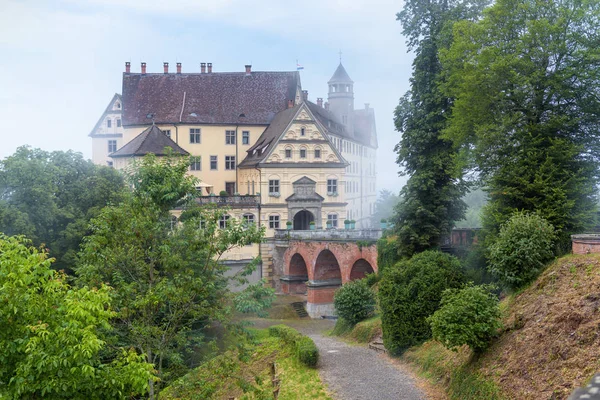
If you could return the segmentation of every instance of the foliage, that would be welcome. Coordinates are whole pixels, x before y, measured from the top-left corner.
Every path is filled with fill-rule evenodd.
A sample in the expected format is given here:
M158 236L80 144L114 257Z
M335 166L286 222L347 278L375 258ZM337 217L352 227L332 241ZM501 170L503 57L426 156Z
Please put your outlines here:
M374 293L368 284L366 279L361 279L348 282L338 289L334 295L334 305L337 315L353 325L371 316L374 311L376 302Z
M275 289L265 286L265 281L261 280L255 284L249 285L245 289L234 296L234 304L237 311L244 313L256 313L260 316L264 316L267 314L263 311L270 308L275 298Z
M106 358L106 334L111 328L109 322L115 314L110 307L110 288L104 285L92 290L85 287L77 289L67 285L65 274L51 269L52 261L45 251L29 247L31 242L21 237L10 237L0 234L0 319L3 323L0 332L0 398L88 398L93 399L120 398L124 399L144 394L148 388L148 382L152 376L152 365L143 362L143 358L131 350L116 349L114 358Z
M497 333L501 326L499 305L497 296L490 292L490 287L469 285L461 289L447 289L442 293L441 306L428 320L431 326L432 336L447 348L453 350L463 345L467 345L476 353L481 353L487 348L491 340Z
M426 319L438 309L442 293L444 289L459 287L465 282L459 260L452 256L438 251L427 251L418 254L407 260L402 260L393 267L386 270L380 283L378 295L382 316L383 337L385 346L392 354L400 354L410 347L431 337L431 330Z
M482 220L481 216L483 209L487 202L487 194L481 189L476 189L468 192L463 198L463 200L467 206L467 208L464 219L456 222L455 227L460 228L482 228Z
M396 15L402 26L409 48L415 51L410 91L404 95L395 111L395 128L402 133L402 140L396 145L397 161L409 178L400 195L400 199L393 221L401 245L400 250L402 256L407 257L425 250L438 247L441 239L449 234L455 221L463 219L466 206L461 199L466 189L452 142L441 135L451 111L452 99L440 90L440 85L443 80L441 63L438 56L439 50L449 46L450 38L448 32L454 21L477 18L487 0L460 0L456 1L437 0L425 2L418 0L407 0L404 4L404 9Z
M92 234L84 240L77 270L79 284L97 286L106 281L114 288L112 293L113 303L118 315L115 325L118 334L114 339L146 354L147 361L155 365L162 385L186 372L185 353L204 342L202 331L213 321L228 322L229 297L225 267L219 259L227 250L261 241L263 229L230 218L225 229L219 228L219 222L226 210L211 208L198 208L190 201L195 194L193 180L186 176L188 160L181 158L157 159L153 156L146 156L140 165L129 175L135 190L119 205L105 208L91 223ZM172 226L171 207L186 204L176 225ZM248 275L256 265L254 261L243 272ZM244 276L235 276L240 283L245 281ZM151 385L150 397L155 389Z
M312 367L316 367L319 357L318 350L312 339L303 335L296 330L285 325L277 325L269 327L269 335L275 337L281 338L286 344L291 346L294 350L298 360L307 366Z
M445 93L456 98L445 135L462 149L464 157L477 172L489 194L489 205L485 210L484 226L493 233L517 210L536 211L556 228L562 246L568 245L569 234L584 230L594 221L600 154L600 99L597 88L600 77L600 50L597 44L600 40L600 10L594 1L570 1L498 0L478 22L460 22L454 26L454 40L450 48L441 52L445 71Z
M486 263L486 248L480 244L476 244L471 246L465 256L461 261L463 265L465 275L467 281L472 282L477 285L484 284L493 284L497 281L494 275L491 274L488 269Z
M377 241L377 255L378 271L379 275L382 275L384 271L392 267L399 261L400 257L399 253L400 251L400 242L398 241L398 237L394 235L385 236Z
M399 200L399 196L386 189L382 189L379 193L374 205L374 211L371 217L371 223L375 226L383 219L389 219L393 214L396 206Z
M66 269L73 266L82 237L86 234L89 220L97 214L104 205L119 202L124 187L122 177L112 168L96 166L90 161L85 161L80 153L56 151L50 152L28 147L19 147L14 154L0 161L0 230L8 235L25 235L37 246L43 245L49 249L49 255L57 260L53 266L57 269Z
M554 258L554 242L556 238L554 227L546 220L539 215L522 212L518 212L513 214L507 222L502 225L498 237L491 246L489 252L489 270L505 285L513 289L518 288L534 280L543 269L548 262Z

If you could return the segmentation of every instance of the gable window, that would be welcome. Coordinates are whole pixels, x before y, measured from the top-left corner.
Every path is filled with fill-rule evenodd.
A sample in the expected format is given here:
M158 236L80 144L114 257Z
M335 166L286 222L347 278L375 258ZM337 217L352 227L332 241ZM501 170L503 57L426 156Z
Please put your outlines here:
M314 152L314 157L318 159L319 158L321 158L321 149L315 149Z
M235 145L236 143L235 131L233 130L226 130L225 133L226 144L229 145Z
M300 134L301 136L305 136L306 132L306 131L305 127L301 127L301 131Z
M250 139L250 132L248 131L242 131L242 144L245 145L249 145Z
M328 195L333 195L337 194L337 179L328 179L327 182L327 191Z
M278 215L270 215L269 218L269 228L274 229L279 229L280 225L280 216Z
M198 128L190 128L190 143L194 144L198 144L201 143L201 130Z
M327 217L327 225L332 226L330 227L337 228L338 226L338 215L336 214L329 214Z
M117 149L117 141L115 140L108 140L108 152L109 154L115 152Z
M306 158L306 149L300 149L300 158L304 158L302 159Z
M112 120L111 119L107 119L106 122L107 128L111 128L112 124Z
M235 170L236 167L236 163L235 156L225 156L225 169L228 170Z
M190 170L193 171L200 171L201 169L201 157L199 156L195 156L197 157L191 157L190 160Z
M116 108L120 109L121 107L120 103L116 103Z
M285 150L285 157L288 158L292 158L292 149L288 148L286 149Z
M280 181L278 180L269 180L269 195L279 195L280 187Z
M117 125L117 127L121 127L122 126L121 123L121 119L117 119L116 121Z
M164 134L168 137L171 138L171 130L163 130Z
M215 154L214 156L210 156L210 169L213 170L217 170L217 157Z
M223 214L219 220L219 226L222 230L223 229L227 228L228 222L228 221L230 218L230 216L226 214Z

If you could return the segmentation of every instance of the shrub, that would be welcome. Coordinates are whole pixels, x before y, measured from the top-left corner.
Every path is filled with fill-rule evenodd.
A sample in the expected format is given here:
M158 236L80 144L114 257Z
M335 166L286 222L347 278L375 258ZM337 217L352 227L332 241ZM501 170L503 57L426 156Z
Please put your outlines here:
M293 328L283 325L277 325L269 327L269 335L275 337L281 338L286 344L292 347L295 351L296 356L300 362L310 367L314 367L317 365L319 356L318 349L311 338L303 335Z
M431 329L426 319L438 309L442 293L444 289L460 287L464 282L460 262L453 256L437 251L428 251L418 254L407 260L403 260L384 272L383 277L379 285L379 299L382 316L383 337L385 346L391 353L396 355L402 353L411 346L421 343L431 337Z
M491 245L489 251L489 262L488 267L491 273L496 276L503 285L513 289L521 287L535 279L542 270L547 262L554 258L553 246L557 236L554 228L547 220L536 214L517 212L501 227L498 237Z
M476 353L480 353L487 348L491 340L501 326L499 305L497 296L491 293L491 287L487 285L476 286L470 285L462 289L446 289L442 295L441 306L433 315L428 318L431 328L433 337L447 348L451 350L466 344Z
M338 316L344 319L353 325L371 316L375 308L375 296L368 284L366 279L361 279L346 283L334 293L334 306Z
M397 236L392 235L381 238L377 242L377 261L379 270L379 274L381 274L387 269L392 267L400 260L399 251L399 244Z

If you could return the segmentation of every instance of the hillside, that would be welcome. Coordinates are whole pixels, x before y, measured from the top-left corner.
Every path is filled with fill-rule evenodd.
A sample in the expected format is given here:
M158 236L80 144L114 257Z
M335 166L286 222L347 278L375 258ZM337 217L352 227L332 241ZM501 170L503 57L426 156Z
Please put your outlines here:
M591 377L600 370L600 255L570 255L554 261L532 285L518 294L508 297L502 302L504 331L484 355L475 360L467 347L455 352L448 351L436 342L429 342L408 351L404 356L407 360L416 364L428 375L447 387L452 398L473 399L485 398L490 399L566 399L575 388L584 386Z

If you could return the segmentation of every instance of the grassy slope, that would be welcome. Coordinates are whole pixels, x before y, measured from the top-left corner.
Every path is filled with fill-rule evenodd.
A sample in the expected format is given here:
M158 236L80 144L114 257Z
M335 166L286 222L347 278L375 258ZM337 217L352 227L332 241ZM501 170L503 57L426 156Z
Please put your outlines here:
M475 361L469 350L464 348L455 353L446 350L438 343L428 342L407 352L404 358L417 364L430 375L448 388L452 397L463 399L493 398L522 399L566 399L573 389L584 385L594 373L600 371L600 255L588 255L584 256L566 256L551 264L547 269L529 288L504 300L502 304L504 312L504 331L487 352Z
M257 344L249 347L250 351L243 355L238 353L228 352L216 357L183 377L162 391L159 396L160 400L171 399L228 399L232 398L247 399L271 399L273 388L271 382L271 363L275 362L277 366L277 376L280 382L279 400L304 399L321 399L330 400L320 379L317 370L306 367L296 360L290 348L285 346L279 338L269 337L266 330L257 331Z

